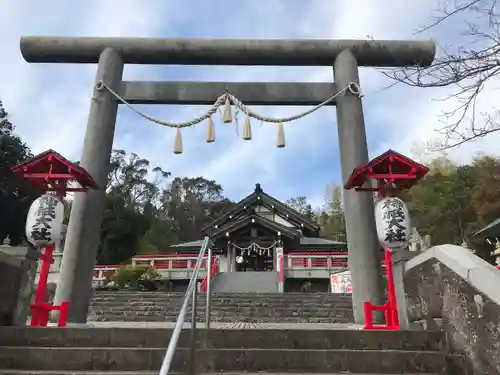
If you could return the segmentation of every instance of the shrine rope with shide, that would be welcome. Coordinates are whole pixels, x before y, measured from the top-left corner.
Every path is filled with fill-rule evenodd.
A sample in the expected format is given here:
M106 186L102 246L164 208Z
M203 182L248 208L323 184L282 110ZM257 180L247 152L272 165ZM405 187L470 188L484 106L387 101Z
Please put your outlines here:
M223 106L222 117L223 123L231 123L234 119L238 127L238 115L240 111L246 115L242 136L243 140L252 140L252 135L250 118L269 123L278 123L278 133L276 147L285 147L285 139L283 123L294 121L311 114L334 100L339 96L347 92L358 97L362 97L361 91L359 86L356 82L351 82L342 89L321 103L302 113L288 117L278 118L267 117L259 114L253 111L235 96L227 92L219 96L211 107L204 114L189 121L176 123L160 120L152 117L136 109L121 96L102 81L100 81L95 85L95 90L100 91L104 89L108 90L116 99L125 105L137 114L147 120L160 125L172 128L176 128L176 133L174 143L173 154L182 154L182 138L180 129L193 126L202 122L208 119L208 125L206 142L210 143L215 141L215 129L212 117ZM232 104L236 107L235 115L232 114Z

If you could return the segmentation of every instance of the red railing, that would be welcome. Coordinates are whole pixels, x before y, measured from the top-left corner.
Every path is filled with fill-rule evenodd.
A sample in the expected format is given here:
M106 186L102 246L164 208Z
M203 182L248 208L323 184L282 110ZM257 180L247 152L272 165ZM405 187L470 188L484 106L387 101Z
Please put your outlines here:
M159 270L170 270L174 271L189 270L194 269L198 255L194 254L153 254L151 255L145 255L137 256L133 258L133 262L137 265L149 265ZM207 259L202 259L201 269L207 269Z
M219 271L219 259L218 257L214 257L213 262L211 267L210 276L211 280L213 280L218 273ZM208 280L208 273L203 279L200 286L202 294L207 292Z
M306 269L311 270L346 269L348 265L347 254L340 252L295 252L293 253L285 254L283 261L284 265L284 271L291 270L302 270ZM149 265L159 271L188 271L194 269L198 255L196 254L153 254L149 255L141 255L133 258L133 264L141 266L145 266ZM105 266L95 266L94 271L94 280L99 280L108 277L119 269L120 265L109 265ZM212 265L212 273L216 264L217 267L216 272L220 270L220 263L218 257L214 257ZM207 265L207 258L202 261L201 269L206 271Z
M347 254L340 252L316 252L312 253L308 252L295 252L293 253L289 253L286 257L285 267L289 270L300 269L320 269L343 268L347 268L348 265Z

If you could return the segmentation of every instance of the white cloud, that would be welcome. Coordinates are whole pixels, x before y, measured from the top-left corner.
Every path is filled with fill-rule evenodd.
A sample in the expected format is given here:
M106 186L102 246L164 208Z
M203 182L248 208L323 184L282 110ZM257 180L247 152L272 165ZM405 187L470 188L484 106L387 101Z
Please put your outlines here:
M23 2L4 0L1 7L9 10L9 21L0 24L0 40L2 44L2 57L0 61L0 95L20 134L36 153L52 147L73 160L80 156L96 66L28 64L20 56L19 39L21 35L128 36L183 37L312 38L360 38L396 39L430 37L446 40L452 33L415 36L413 31L432 15L435 1L404 2L389 0L383 6L370 0L315 1L271 0L264 6L259 2L241 1L235 6L234 2L223 0L212 1L201 7L199 1L185 0L180 8L177 1L61 1L51 1L50 6L35 0ZM219 181L234 200L252 190L255 182L261 182L264 189L284 199L291 195L308 195L313 202L322 202L326 183L339 178L339 166L334 108L325 108L306 118L286 126L287 148L275 149L276 126L253 124L254 139L248 143L237 138L234 126L217 124L217 142L208 146L204 141L205 129L204 123L183 132L185 151L180 157L171 154L174 131L148 123L121 107L117 125L115 147L133 151L177 175L203 175ZM400 87L380 91L388 81L375 69L362 69L361 74L367 130L372 156L390 147L409 154L413 141L429 138L438 126L437 117L443 104L431 100L438 92ZM220 67L170 67L126 66L125 79L135 80L148 79L246 81L331 81L333 76L331 68ZM189 119L203 111L203 107L141 106L141 110L160 118L176 121ZM499 136L493 136L462 148L457 154L466 162L479 148L490 153ZM281 116L301 112L305 108L256 108L263 114ZM493 90L488 100L494 102L498 94Z

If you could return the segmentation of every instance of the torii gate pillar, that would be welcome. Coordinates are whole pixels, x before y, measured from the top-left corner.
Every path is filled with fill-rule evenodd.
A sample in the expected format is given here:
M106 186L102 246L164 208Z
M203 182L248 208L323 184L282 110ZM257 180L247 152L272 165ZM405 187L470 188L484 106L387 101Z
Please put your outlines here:
M354 321L359 324L364 323L364 302L369 301L373 303L382 304L382 288L379 257L380 247L378 242L374 214L374 202L371 194L360 194L350 190L344 190L344 208L348 249L348 264L352 274L353 303ZM356 95L351 92L347 91L337 98L336 106L338 137L343 185L347 182L352 172L357 166L365 164L369 161L362 104L360 95ZM352 52L344 49L337 57L334 64L334 79L338 87L346 87L351 81L359 84L358 63Z
M76 194L73 203L65 243L60 272L60 281L56 289L55 300L56 305L61 301L70 301L68 321L75 323L85 323L87 318L89 302L92 296L92 273L95 263L100 240L100 232L105 201L106 188L108 180L109 165L113 142L118 103L108 90L94 90L86 130L81 161L81 165L94 179L102 189L91 191L85 194ZM96 82L101 80L111 88L117 89L121 81L124 65L121 55L114 48L105 48L99 56L96 77Z
M21 50L26 61L34 63L98 63L96 82L102 81L130 104L211 104L227 88L247 105L317 105L352 82L359 83L358 66L391 67L426 66L433 62L436 47L434 41L294 40L195 39L62 37L22 37ZM56 302L70 300L69 322L85 323L91 295L91 277L98 247L105 192L100 190L75 197L68 229L63 257L60 282L56 294ZM150 82L121 82L124 64L279 66L330 66L334 65L335 83L304 83ZM381 277L379 273L378 248L372 200L370 196L347 191L344 197L349 253L349 264L353 277L353 304L356 323L363 323L363 302L369 301L376 305L381 303ZM94 88L81 163L100 187L106 185L117 111L117 102L108 91ZM338 128L342 173L344 185L355 167L369 162L362 106L360 96L346 91L329 104L337 105Z

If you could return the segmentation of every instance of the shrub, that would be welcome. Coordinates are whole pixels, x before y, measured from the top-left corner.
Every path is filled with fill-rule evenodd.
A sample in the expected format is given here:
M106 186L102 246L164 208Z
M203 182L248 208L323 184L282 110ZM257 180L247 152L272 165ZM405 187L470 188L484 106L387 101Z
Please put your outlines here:
M138 282L145 273L148 272L149 266L137 266L133 267L132 265L124 265L119 268L117 273L112 277L112 280L117 283L120 288L130 287L133 288L138 288Z

